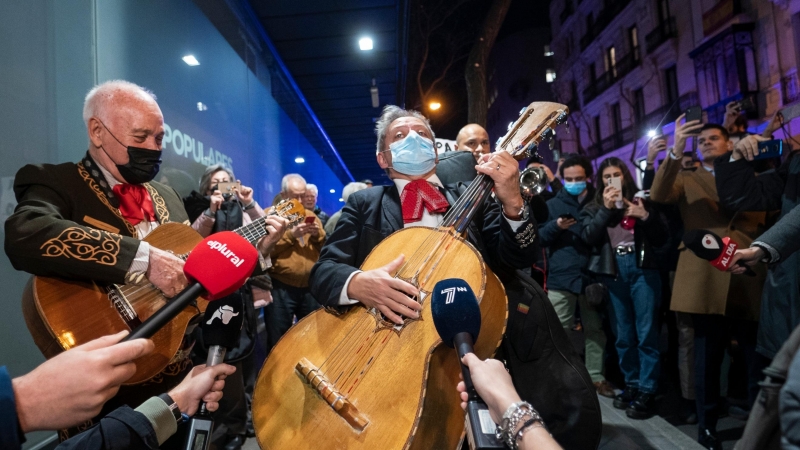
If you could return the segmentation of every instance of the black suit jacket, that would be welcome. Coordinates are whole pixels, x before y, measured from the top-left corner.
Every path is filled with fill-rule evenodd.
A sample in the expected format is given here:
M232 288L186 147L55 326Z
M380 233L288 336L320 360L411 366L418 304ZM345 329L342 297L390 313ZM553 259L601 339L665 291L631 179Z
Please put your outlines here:
M319 260L312 269L310 277L310 290L319 303L325 306L336 306L342 289L349 276L360 267L372 249L392 233L403 228L403 223L399 193L395 185L374 187L351 194L343 210L336 228L322 249ZM480 252L493 271L530 267L536 259L537 235L536 223L532 214L517 230L513 230L502 214L500 205L490 198L485 201L469 226L467 238ZM447 185L443 191L451 206L466 188L465 184Z

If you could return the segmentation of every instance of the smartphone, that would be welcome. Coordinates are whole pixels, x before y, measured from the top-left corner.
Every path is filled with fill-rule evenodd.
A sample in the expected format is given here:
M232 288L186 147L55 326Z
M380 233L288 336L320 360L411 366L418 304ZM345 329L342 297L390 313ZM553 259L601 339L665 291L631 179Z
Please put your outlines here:
M609 181L609 185L617 189L619 193L616 199L616 207L621 210L624 206L622 200L622 177L612 177Z
M307 216L304 221L305 221L306 224L310 224L315 223L315 217L311 216Z
M767 159L779 157L782 155L783 147L783 140L771 140L758 143L758 149L759 153L754 157L754 161L755 160Z
M751 97L747 97L738 102L738 104L740 111L751 112L755 110L755 107L753 101Z
M696 120L701 122L702 118L702 109L698 104L697 106L693 106L689 108L685 112L685 121L688 122Z
M794 118L800 116L800 103L796 103L794 104L783 108L780 112L783 117L784 124L786 123Z
M560 219L565 220L574 220L575 218L572 214L566 213L568 214L563 214L557 217Z
M225 182L219 183L217 188L223 195L228 194L233 194L233 190L241 190L241 183L238 181L234 182Z

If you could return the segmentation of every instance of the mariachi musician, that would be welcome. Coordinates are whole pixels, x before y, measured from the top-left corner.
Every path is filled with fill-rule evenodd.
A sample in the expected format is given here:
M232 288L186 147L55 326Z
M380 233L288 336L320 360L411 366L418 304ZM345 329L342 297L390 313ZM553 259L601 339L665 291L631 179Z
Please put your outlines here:
M392 321L402 323L400 316L415 317L422 306L410 297L418 295L414 286L388 274L402 264L400 257L384 268L362 272L358 270L371 250L387 236L397 230L412 226L436 227L447 209L459 196L459 186L443 186L436 174L438 159L433 143L434 135L427 119L420 112L404 110L396 106L386 106L377 124L377 162L389 175L393 182L392 186L378 186L352 194L343 210L335 230L322 250L319 260L311 272L311 292L320 303L331 308L360 302L367 306L376 308ZM531 247L534 243L537 230L536 223L520 194L518 164L507 152L499 152L484 156L476 169L494 180L497 200L486 200L468 230L468 239L479 251L490 266L501 264L505 267L528 268L536 259Z
M183 273L183 261L169 252L151 246L142 240L159 225L168 222L189 223L180 197L171 187L153 181L161 162L161 147L164 130L163 116L152 92L130 82L116 80L97 85L86 96L83 113L89 139L89 150L79 163L28 165L20 169L15 178L14 189L18 205L5 224L5 251L15 268L37 275L119 284L148 281L170 298L189 284ZM98 418L124 404L136 405L177 385L192 367L188 355L192 343L185 339L182 350L164 370L150 381L121 389L105 406ZM62 439L76 434L92 424L88 423L61 433ZM161 448L177 448L184 439L180 436L167 441ZM259 243L260 250L267 242L266 238Z

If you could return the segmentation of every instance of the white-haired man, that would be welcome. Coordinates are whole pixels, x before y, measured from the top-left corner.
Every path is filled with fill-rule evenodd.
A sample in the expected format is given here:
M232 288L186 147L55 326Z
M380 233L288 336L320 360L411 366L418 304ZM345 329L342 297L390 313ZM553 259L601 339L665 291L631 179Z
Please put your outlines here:
M330 216L321 209L317 204L318 194L318 189L316 185L309 183L306 186L306 190L302 200L303 205L305 209L313 211L315 215L319 218L324 228L330 218Z
M15 268L40 276L54 276L72 280L90 280L102 284L122 284L147 280L171 298L189 284L183 273L183 261L171 253L151 246L142 240L157 227L168 222L189 223L180 197L172 188L152 180L159 171L164 124L163 116L154 96L150 91L128 81L114 80L95 86L86 96L83 113L89 140L88 152L79 163L27 165L19 170L13 183L18 205L5 224L5 251ZM193 342L184 338L183 358L173 361L158 377L158 382L124 387L105 406L98 417L124 404L135 405L178 384L192 366L187 354ZM169 440L162 448L179 448L181 437ZM85 424L62 433L62 439L86 428ZM75 312L86 314L92 311Z
M355 192L366 189L370 186L362 182L351 182L344 187L342 191L342 200L346 203L348 200L349 196ZM330 236L333 232L340 217L342 213L342 209L333 214L328 221L324 228L327 235Z
M272 294L273 302L266 306L264 315L268 341L267 353L291 326L295 317L299 320L320 307L308 289L309 277L312 267L319 257L320 251L325 241L325 233L321 222L311 209L306 209L306 220L284 232L271 254L272 266L269 271L273 287ZM295 199L302 202L307 190L307 184L304 178L298 174L288 174L283 177L281 184L281 197L287 200Z

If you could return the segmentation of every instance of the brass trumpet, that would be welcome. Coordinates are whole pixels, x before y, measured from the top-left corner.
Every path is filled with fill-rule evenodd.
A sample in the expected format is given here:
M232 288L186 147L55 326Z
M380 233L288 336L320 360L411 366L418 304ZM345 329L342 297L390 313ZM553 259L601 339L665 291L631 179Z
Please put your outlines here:
M523 198L527 201L544 191L547 187L548 179L545 170L540 167L529 167L522 171L519 178L520 186L520 192Z

